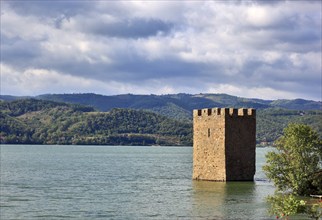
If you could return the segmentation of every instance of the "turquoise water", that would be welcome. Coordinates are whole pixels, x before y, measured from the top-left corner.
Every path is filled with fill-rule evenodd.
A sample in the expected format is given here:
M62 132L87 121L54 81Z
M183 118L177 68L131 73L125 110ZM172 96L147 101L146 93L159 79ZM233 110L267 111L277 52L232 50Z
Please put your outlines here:
M257 148L257 171L255 177L256 182L238 182L224 183L192 181L192 147L140 147L108 146L71 146L1 145L1 206L0 219L275 219L267 215L265 197L274 192L274 187L266 179L260 168L264 163L264 156L269 148Z

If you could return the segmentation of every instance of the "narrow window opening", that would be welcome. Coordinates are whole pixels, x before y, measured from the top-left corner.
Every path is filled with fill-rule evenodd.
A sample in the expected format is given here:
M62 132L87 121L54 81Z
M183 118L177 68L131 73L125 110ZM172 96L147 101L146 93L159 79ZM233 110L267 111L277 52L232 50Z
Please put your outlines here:
M208 137L210 137L210 128L208 128Z

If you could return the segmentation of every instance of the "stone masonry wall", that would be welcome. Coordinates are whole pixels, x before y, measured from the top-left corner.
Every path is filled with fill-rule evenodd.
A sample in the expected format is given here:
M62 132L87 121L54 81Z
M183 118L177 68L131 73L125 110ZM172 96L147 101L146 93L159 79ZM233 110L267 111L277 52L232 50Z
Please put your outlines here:
M243 109L213 108L209 109L194 110L193 115L193 179L200 180L222 181L245 180L252 180L255 173L255 150L256 140L255 141L256 128L255 109Z
M235 110L230 109L230 111L235 111L234 113L230 112L230 113L226 118L225 128L226 132L225 138L226 172L226 181L252 181L254 177L255 173L256 145L256 128L255 109L238 109L240 110L234 109Z
M224 147L225 139L225 116L221 111L221 109L209 109L195 110L193 120L193 149L193 179L204 180L212 180L225 181L226 177L225 168L225 151Z

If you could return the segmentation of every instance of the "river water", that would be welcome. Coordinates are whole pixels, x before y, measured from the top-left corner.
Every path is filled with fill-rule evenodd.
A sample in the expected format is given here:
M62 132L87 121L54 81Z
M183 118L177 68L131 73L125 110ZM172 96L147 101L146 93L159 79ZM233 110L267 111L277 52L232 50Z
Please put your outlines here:
M275 219L267 214L266 196L274 193L274 187L265 177L261 169L265 161L264 155L271 149L267 148L256 148L256 164L257 170L254 182L232 182L228 183L195 181L191 180L192 172L192 147L146 147L104 146L48 146L26 145L1 145L1 158L0 219L122 219Z

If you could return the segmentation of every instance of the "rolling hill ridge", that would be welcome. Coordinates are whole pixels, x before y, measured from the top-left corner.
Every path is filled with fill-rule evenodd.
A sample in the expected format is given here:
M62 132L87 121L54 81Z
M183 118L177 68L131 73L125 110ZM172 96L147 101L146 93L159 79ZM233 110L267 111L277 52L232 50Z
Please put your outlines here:
M319 132L322 138L322 119L321 102L298 99L294 100L273 100L249 99L223 94L200 94L196 95L182 94L164 95L160 96L154 95L128 95L106 96L93 94L55 94L37 96L32 99L24 97L6 96L0 96L1 130L1 143L74 144L150 145L192 145L192 109L214 107L257 108L257 145L269 145L281 135L284 127L291 123L303 123L309 125Z
M275 108L281 108L291 110L321 110L322 102L301 99L287 100L270 100L254 99L238 97L225 94L197 94L193 95L189 94L150 95L138 95L128 94L109 96L101 95L90 93L84 93L80 94L46 94L28 98L32 98L60 102L85 105L90 106L100 111L104 112L109 111L114 108L119 108L142 109L147 110L176 119L192 119L192 110L195 109L217 107L252 108L260 109ZM27 97L7 96L0 96L0 100L8 101L20 99L24 99Z
M1 143L14 144L75 144L98 145L162 145L179 146L192 144L192 129L191 122L184 122L175 120L155 113L142 110L120 109L114 109L108 112L99 112L90 107L56 102L32 99L10 101L0 101Z

